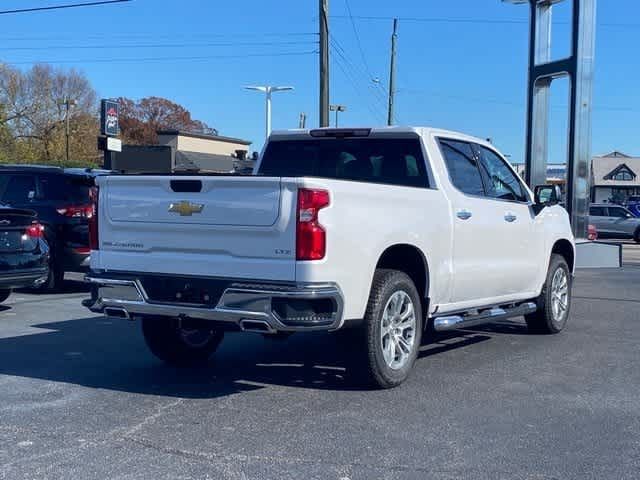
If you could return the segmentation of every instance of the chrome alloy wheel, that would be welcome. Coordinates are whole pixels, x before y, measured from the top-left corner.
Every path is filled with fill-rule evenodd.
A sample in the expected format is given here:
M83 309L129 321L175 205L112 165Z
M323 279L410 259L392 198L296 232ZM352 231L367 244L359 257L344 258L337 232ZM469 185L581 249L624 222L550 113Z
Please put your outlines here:
M380 333L380 338L383 356L386 363L392 370L398 370L404 367L408 362L414 347L416 330L416 320L415 309L411 297L404 291L400 290L392 294L387 303L383 311Z
M569 286L567 273L564 269L558 268L553 276L551 284L551 303L553 318L556 323L561 323L566 315L568 309L569 295Z

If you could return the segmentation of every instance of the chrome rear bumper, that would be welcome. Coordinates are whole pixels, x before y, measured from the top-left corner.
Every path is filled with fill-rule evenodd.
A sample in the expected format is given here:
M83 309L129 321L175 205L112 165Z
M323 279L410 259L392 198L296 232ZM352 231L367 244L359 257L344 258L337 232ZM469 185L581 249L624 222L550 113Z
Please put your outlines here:
M138 279L105 278L88 275L85 280L94 285L95 291L93 297L82 303L94 312L116 317L134 319L141 316L152 315L220 322L236 326L240 330L268 333L323 330L337 330L343 326L343 296L338 286L334 284L305 284L290 286L259 284L233 283L225 289L215 307L177 303L155 302L150 300L141 283ZM282 318L274 309L273 299L305 300L312 301L328 299L333 303L333 310L329 316L319 317L304 317L295 322Z

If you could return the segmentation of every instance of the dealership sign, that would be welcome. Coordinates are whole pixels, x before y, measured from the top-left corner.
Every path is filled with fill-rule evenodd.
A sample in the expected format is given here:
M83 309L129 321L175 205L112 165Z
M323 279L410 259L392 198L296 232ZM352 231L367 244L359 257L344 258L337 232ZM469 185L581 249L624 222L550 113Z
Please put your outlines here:
M119 104L116 100L103 99L101 102L101 134L109 136L117 136L119 133Z

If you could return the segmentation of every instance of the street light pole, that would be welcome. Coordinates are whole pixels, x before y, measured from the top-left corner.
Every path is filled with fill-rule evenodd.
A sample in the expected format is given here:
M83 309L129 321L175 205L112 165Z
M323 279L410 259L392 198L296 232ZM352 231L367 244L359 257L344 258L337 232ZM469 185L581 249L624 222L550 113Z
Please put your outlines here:
M245 89L250 90L257 91L265 93L265 98L266 102L265 109L265 139L267 139L271 132L271 117L272 107L271 103L272 97L272 93L282 91L289 91L294 89L294 87L288 86L246 86Z
M271 104L271 98L272 92L269 87L266 91L266 103L265 107L266 111L266 117L265 122L266 126L265 137L266 139L270 135L271 129L271 109L272 111Z
M69 119L70 107L77 104L76 100L67 97L58 100L57 103L60 106L65 106L66 110L65 115L65 125L66 147L66 159L68 165L70 158L69 144L70 142L70 126Z
M347 108L345 105L336 104L332 104L328 107L330 111L335 111L335 128L339 127L338 126L338 116L339 112L345 112Z

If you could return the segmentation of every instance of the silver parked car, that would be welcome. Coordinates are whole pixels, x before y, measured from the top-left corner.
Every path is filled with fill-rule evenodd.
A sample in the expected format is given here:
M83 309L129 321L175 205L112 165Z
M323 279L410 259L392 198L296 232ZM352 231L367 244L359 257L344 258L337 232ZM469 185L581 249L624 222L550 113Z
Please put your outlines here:
M596 227L599 237L624 238L633 238L636 242L640 243L640 218L638 218L626 208L618 205L608 204L592 204L590 208L589 223Z

